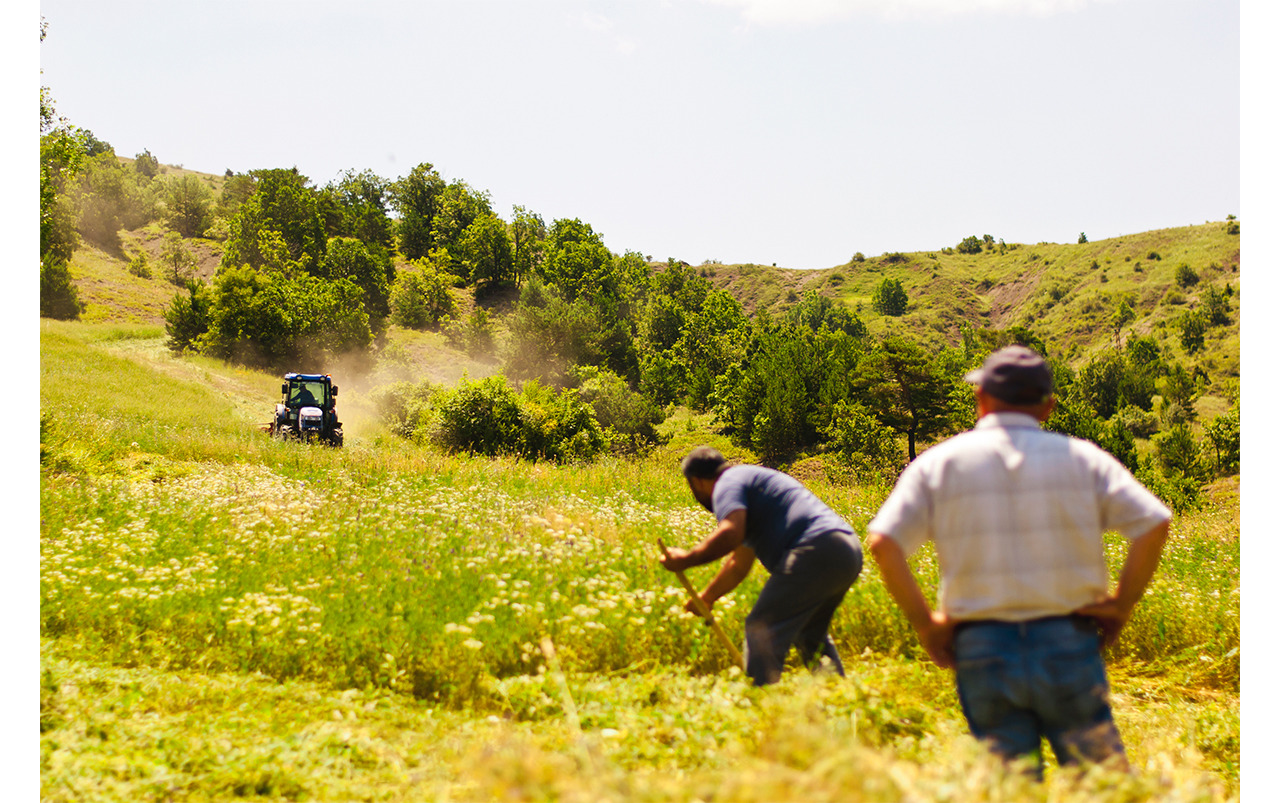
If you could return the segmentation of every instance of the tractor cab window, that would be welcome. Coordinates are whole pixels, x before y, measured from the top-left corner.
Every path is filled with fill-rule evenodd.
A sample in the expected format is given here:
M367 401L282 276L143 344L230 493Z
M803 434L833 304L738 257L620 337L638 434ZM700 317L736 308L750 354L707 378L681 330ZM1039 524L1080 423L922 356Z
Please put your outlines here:
M325 399L324 384L317 382L300 382L290 387L290 404L298 406L323 406Z

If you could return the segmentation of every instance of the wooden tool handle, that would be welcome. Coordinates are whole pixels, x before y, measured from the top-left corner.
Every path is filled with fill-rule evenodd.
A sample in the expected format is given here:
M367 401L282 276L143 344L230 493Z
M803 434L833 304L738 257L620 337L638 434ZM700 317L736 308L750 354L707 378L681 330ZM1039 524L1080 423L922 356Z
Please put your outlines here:
M710 610L682 570L673 570L691 598L698 613L704 618L715 634L732 657L739 668L744 668L744 661L740 651L733 643L717 622ZM665 556L670 557L669 550L659 536L657 542Z

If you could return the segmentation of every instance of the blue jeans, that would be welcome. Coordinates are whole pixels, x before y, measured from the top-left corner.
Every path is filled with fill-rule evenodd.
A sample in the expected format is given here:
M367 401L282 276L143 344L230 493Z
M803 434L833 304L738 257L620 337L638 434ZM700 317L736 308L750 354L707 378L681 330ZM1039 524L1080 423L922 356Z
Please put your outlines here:
M1100 638L1094 621L1085 617L1062 616L1016 623L990 621L961 623L955 633L956 683L963 710L975 738L988 741L995 752L1009 760L1030 755L1037 761L1032 771L1042 778L1041 737L1047 738L1060 765L1070 765L1083 760L1099 762L1116 755L1124 766L1124 748L1112 718L1107 677L1100 651Z
M771 574L745 621L745 651L746 673L757 686L779 681L789 649L796 645L805 664L813 666L816 659L828 657L837 673L844 674L840 657L828 634L828 628L835 611L862 569L862 550L856 536L832 530L790 550Z

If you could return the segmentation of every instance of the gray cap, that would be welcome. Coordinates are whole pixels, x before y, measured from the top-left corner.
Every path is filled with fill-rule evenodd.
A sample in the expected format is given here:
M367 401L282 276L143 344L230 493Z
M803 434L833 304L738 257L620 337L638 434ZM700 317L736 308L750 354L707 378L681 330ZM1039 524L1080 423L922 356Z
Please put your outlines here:
M1050 368L1041 356L1033 350L1017 345L1011 345L994 352L988 356L981 367L966 374L965 380L980 387L983 392L1009 404L1020 405L1034 405L1045 401L1053 392L1053 377Z

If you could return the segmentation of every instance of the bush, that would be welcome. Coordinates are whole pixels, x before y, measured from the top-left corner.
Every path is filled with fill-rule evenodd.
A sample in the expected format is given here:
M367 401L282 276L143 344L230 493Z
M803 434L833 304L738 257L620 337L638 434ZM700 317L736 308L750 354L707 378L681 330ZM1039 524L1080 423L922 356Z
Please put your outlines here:
M147 254L145 251L139 251L131 260L128 265L128 272L135 276L146 279L150 279L152 275Z
M547 459L559 461L589 460L602 452L606 445L605 437L592 411L572 389L558 393L536 381L526 382L520 393L513 390L501 374L475 382L462 381L453 391L445 392L439 404L437 427L434 437L444 448L488 455L513 454L529 459Z
M873 292L872 309L881 314L896 317L903 315L906 311L908 300L907 295L900 281L885 277Z
M1155 251L1150 251L1146 258L1149 260L1153 260L1158 261L1162 259L1161 255Z
M168 336L167 345L171 351L177 353L198 348L200 339L208 331L212 304L212 298L204 282L190 281L187 285L188 295L185 299L181 294L176 294L164 316L166 322L165 326Z
M1186 289L1196 284L1200 278L1196 271L1186 263L1181 263L1175 271L1175 280L1179 287Z
M437 327L442 319L455 311L456 306L449 289L453 281L429 261L422 259L411 262L407 268L400 271L391 289L390 296L391 321L398 326L415 329L424 329Z
M376 388L369 395L380 420L395 434L406 439L417 439L431 431L431 423L434 419L432 404L433 391L429 382L425 380L418 383L400 382Z
M956 247L956 251L962 254L977 254L982 252L983 248L983 241L976 236L971 235L960 242Z
M50 258L41 262L40 273L40 316L44 317L68 320L78 319L83 310L83 305L79 299L77 290L71 278L69 269L65 260Z
M573 372L580 382L579 391L580 398L589 405L615 452L638 453L644 452L660 441L655 427L664 420L665 416L661 407L645 396L632 390L620 376L608 370L594 367L580 367Z

